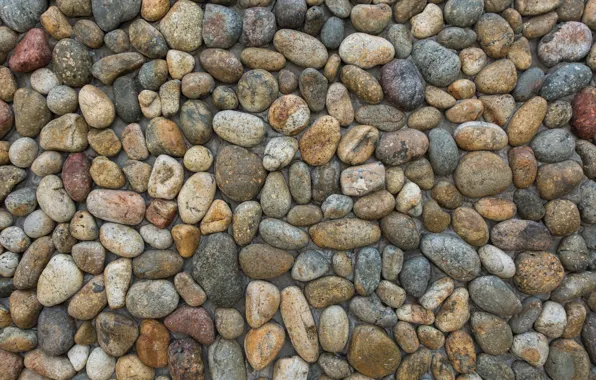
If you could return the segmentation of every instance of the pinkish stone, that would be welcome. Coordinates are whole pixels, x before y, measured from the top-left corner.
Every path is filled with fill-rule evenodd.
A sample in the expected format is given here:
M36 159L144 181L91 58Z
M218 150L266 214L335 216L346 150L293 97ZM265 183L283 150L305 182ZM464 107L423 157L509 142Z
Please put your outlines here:
M77 202L84 202L86 199L92 188L92 179L90 173L90 161L84 153L73 153L68 156L64 163L62 171L62 178L64 185L64 187L71 198Z
M31 72L37 69L48 65L52 58L52 52L49 46L47 35L43 29L35 28L30 30L18 44L17 44L9 61L9 67L14 72Z
M183 306L175 311L166 318L164 322L165 326L171 331L185 334L190 336L200 343L205 345L209 345L213 343L215 338L215 332L213 322L208 311L201 307L195 307Z

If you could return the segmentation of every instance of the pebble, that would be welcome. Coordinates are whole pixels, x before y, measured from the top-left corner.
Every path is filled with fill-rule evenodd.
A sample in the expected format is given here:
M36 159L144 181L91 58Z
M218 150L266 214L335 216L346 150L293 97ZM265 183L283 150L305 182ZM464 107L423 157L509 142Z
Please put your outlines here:
M414 44L412 52L412 58L425 80L432 85L439 87L444 87L449 85L458 77L461 67L460 59L455 53L437 43L430 40L425 40Z
M480 272L480 260L473 248L458 238L445 234L430 234L423 237L420 246L424 255L432 261L444 271L454 278L461 281L469 281L477 277Z
M240 297L242 293L241 278L238 268L236 256L236 247L232 238L225 233L218 233L208 237L205 244L200 246L193 260L193 277L204 290L210 300L218 306L227 307L231 307ZM213 260L214 255L217 255L217 260ZM209 267L209 272L203 269Z
M587 66L577 63L569 63L558 67L548 75L546 76L539 95L548 101L554 101L578 92L583 87L589 84L591 72Z
M41 349L36 349L29 352L25 355L24 363L25 367L33 371L34 374L57 379L64 380L74 377L76 372L68 358L61 356L53 356L45 354Z
M361 68L366 69L379 65L384 65L393 59L395 52L392 44L384 38L374 36L364 33L353 33L343 40L339 48L339 55L346 64L355 65Z
M273 12L272 12L267 8L258 6L260 7L249 8L245 10L242 22L242 32L240 40L243 45L247 47L254 47L266 45L272 41L277 30L276 23L276 18Z
M233 10L221 5L213 4L209 4L205 9L203 20L202 33L203 40L206 46L212 48L222 48L227 49L232 47L238 40L242 32L242 18Z
M479 198L498 194L502 192L511 184L512 178L512 174L511 170L500 157L492 153L491 152L474 152L466 154L460 161L454 175L456 185L463 195L474 198ZM478 178L483 178L483 182L478 182Z
M280 310L283 321L293 346L297 353L306 361L311 362L315 362L319 356L317 335L308 332L316 331L316 327L310 310L307 302L299 288L291 286L284 289L281 293L281 297Z
M431 37L437 34L441 29L443 25L443 13L439 7L435 4L427 4L423 11L415 15L410 19L412 35L417 39L423 39Z
M477 305L488 312L501 316L507 316L516 314L520 312L522 307L520 302L508 285L496 276L484 276L478 278L470 283L469 292L472 299Z
M554 380L564 379L573 376L570 378L580 378L589 376L590 365L587 353L578 343L572 340L564 339L555 341L551 344L547 360L545 364L545 369L548 375ZM573 370L564 367L563 363L570 363L571 361Z
M277 51L284 55L288 60L299 66L307 68L310 67L317 69L323 68L328 58L328 54L324 45L317 39L307 34L289 29L281 29L275 33L273 43Z
M399 350L397 346L380 328L370 325L360 325L354 329L348 351L348 361L356 370L366 376L377 378L391 374L396 370L401 361Z
M346 65L342 67L340 75L341 82L348 88L348 90L354 93L365 102L369 104L379 104L383 99L383 88L377 79L369 73L353 65Z
M588 139L593 138L596 134L596 125L593 124L590 118L596 107L595 97L596 91L593 87L585 87L575 95L572 103L573 115L571 122L573 132L581 138Z
M417 68L411 61L405 60L394 60L383 66L381 70L381 77L380 81L383 92L389 102L396 107L405 111L411 111L421 106L424 99L424 91L422 79Z
M61 303L72 296L80 289L83 284L83 275L77 267L73 260L69 255L59 254L51 258L39 277L38 286L38 291L37 295L40 303L46 306L53 306Z
M379 240L381 232L376 223L375 223L354 218L345 219L325 221L312 226L309 230L310 237L316 245L322 248L327 248L339 250L347 250L365 246L373 243ZM339 238L343 236L349 236L349 239Z
M209 347L208 356L210 373L213 379L222 380L231 378L238 379L246 379L246 371L243 358L242 349L238 343L232 340L221 339L219 336L214 343L214 344Z
M475 78L475 83L478 91L487 95L500 94L504 94L510 92L515 88L517 81L517 74L515 66L511 60L507 59L502 59L491 63L482 69Z

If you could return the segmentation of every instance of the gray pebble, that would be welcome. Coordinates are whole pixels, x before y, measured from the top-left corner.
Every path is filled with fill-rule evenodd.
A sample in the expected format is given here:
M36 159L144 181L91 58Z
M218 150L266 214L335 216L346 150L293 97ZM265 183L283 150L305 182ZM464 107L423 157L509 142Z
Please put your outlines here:
M339 48L340 45L344 38L344 29L345 25L343 19L333 16L325 22L322 28L320 36L321 41L327 49L331 49L331 50Z
M421 297L426 291L431 275L431 266L429 261L423 256L417 256L405 261L402 269L399 275L400 282L402 286L406 291L407 294L416 297Z
M537 159L542 162L552 163L559 162L566 160L572 156L575 150L575 140L568 132L562 129L554 129L540 132L532 141L530 145Z

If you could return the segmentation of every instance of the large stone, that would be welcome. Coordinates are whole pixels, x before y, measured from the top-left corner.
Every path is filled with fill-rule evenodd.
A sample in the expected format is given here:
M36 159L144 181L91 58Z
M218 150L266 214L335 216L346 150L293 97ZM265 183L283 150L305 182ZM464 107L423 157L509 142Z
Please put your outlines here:
M480 273L481 266L480 259L473 247L469 245L459 238L452 235L444 234L428 234L423 237L420 246L421 252L440 268L453 278L460 281L470 281L477 277Z

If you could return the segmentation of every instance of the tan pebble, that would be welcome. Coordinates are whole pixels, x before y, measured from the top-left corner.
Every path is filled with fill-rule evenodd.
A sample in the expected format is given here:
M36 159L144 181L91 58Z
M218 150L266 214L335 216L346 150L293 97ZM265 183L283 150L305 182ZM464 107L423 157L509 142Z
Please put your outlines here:
M523 145L529 143L536 133L546 115L548 103L543 97L536 96L523 104L515 113L510 120L507 130L510 145L515 146Z
M485 218L490 220L497 221L502 221L510 219L516 214L517 210L515 203L509 200L489 197L490 198L483 198L474 204L474 209L481 215Z
M448 120L454 123L463 123L473 121L475 120L483 113L484 109L483 103L477 99L467 99L461 101L451 108L445 112L445 115Z

